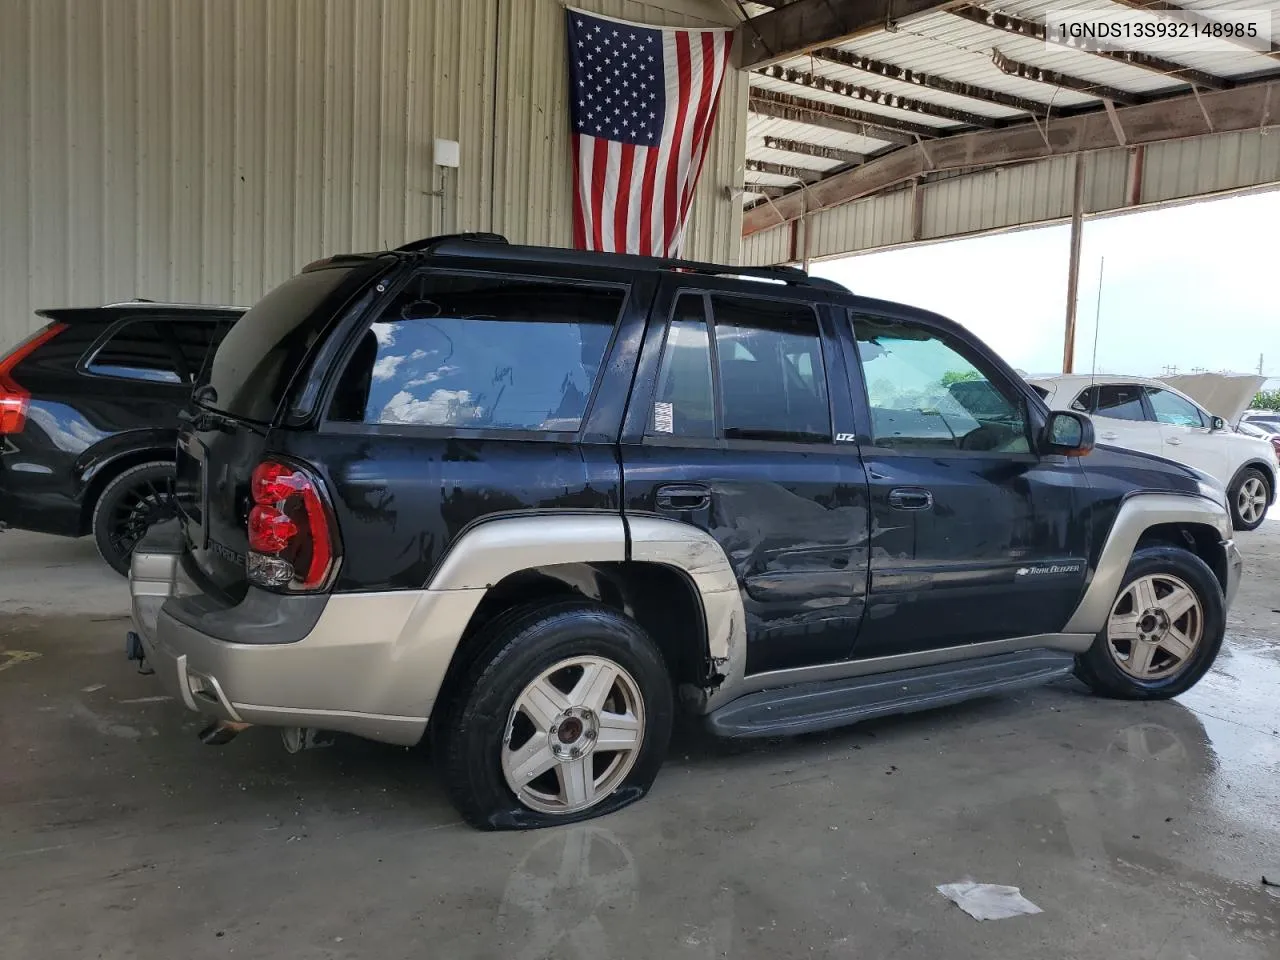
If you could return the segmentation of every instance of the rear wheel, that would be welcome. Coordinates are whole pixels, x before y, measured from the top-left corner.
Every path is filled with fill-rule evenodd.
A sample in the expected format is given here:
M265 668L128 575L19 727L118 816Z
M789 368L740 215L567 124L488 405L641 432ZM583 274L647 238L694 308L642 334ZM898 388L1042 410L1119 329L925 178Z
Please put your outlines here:
M1204 560L1185 550L1173 547L1152 547L1135 552L1105 626L1088 651L1077 659L1077 676L1099 695L1130 699L1165 699L1191 688L1210 669L1220 649L1225 629L1225 608L1221 586Z
M175 468L171 462L154 461L133 466L111 480L102 491L95 505L92 520L92 529L98 551L107 564L122 575L128 576L132 550L153 525L178 516L174 490Z
M1270 489L1268 480L1259 469L1249 468L1242 472L1229 492L1229 497L1234 530L1248 531L1256 529L1265 518L1270 499Z
M612 812L644 796L665 756L673 719L673 688L660 652L637 623L606 607L581 603L559 603L499 618L465 676L458 677L453 694L442 699L432 719L445 786L467 822L484 829L531 828L579 821Z

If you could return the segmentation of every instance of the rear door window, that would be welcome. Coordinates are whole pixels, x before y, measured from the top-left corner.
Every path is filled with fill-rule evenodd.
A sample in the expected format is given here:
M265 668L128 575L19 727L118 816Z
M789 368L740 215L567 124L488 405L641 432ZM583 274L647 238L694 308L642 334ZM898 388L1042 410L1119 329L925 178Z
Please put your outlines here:
M1133 421L1144 421L1148 420L1142 400L1142 388L1135 384L1094 386L1082 392L1072 404L1073 409L1106 418Z
M127 379L190 385L196 382L214 350L231 323L229 319L196 319L171 317L128 320L115 329L107 341L95 351L84 369L95 375Z
M439 277L428 275L416 279L367 330L344 369L329 409L330 420L353 423L546 432L577 432L583 418L625 298L625 290L552 281L470 276Z

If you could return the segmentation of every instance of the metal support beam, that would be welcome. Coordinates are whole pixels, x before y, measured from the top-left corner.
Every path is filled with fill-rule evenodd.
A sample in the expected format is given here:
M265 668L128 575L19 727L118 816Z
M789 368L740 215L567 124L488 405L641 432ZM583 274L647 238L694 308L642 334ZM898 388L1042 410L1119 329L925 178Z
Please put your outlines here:
M805 189L810 213L884 191L932 171L976 170L1047 157L1115 148L1115 133L1105 111L1100 110L1052 120L1042 133L1033 122L1001 129L958 135L929 142L929 160L917 149L895 150L855 168L835 173ZM1148 144L1200 136L1206 131L1201 103L1218 133L1280 128L1280 80L1270 80L1224 91L1203 93L1199 102L1191 93L1116 110L1130 145ZM793 219L805 212L798 199L788 195L769 208L757 206L744 212L744 236Z
M836 161L849 164L860 164L866 161L866 156L862 154L829 146L819 145L789 139L766 136L764 140L764 147L768 149Z
M813 74L772 64L757 71L760 75L811 89L815 89L880 106L950 120L957 123L981 127L994 128L998 124L994 119L954 108L937 105Z
M939 134L935 128L895 120L821 102L753 88L750 92L748 108L753 113L780 118L901 145L914 144L918 138L933 138Z
M1112 0L1114 2L1132 9L1154 13L1168 12L1178 14L1180 19L1207 25L1221 22L1205 16L1201 12L1163 0ZM1221 42L1235 45L1263 56L1269 56L1280 59L1280 46L1272 40L1267 51L1255 49L1237 40L1224 37Z
M1075 91L1123 105L1132 105L1139 102L1141 98L1133 93L1014 60L995 50L992 56L993 63L1003 72L1013 76Z
M759 194L771 199L778 199L788 194L791 188L746 181L743 186L744 192L754 194Z
M1004 93L941 77L908 69L836 48L825 47L812 51L814 57L860 71L938 91L1038 115L1046 115L1049 109L1047 103Z
M745 162L745 169L750 172L761 173L788 178L802 182L813 182L821 179L826 175L826 171L756 160L748 159Z
M1064 48L1074 49L1110 60L1120 62L1190 84L1211 89L1225 89L1229 83L1222 78L1155 56L1129 51L1088 50L1081 44L1069 42L1063 44ZM977 6L965 4L948 11L954 15L989 28L1043 42L1047 39L1047 29L1044 24L987 10Z
M739 67L745 70L786 59L818 46L834 44L861 34L882 29L888 24L944 7L954 0L837 0L796 0L782 7L749 20L738 27L734 47L742 52Z
M1064 341L1063 374L1070 374L1073 370L1078 294L1079 268L1082 234L1084 170L1084 153L1077 153L1075 158L1069 260L1068 267L1068 284Z

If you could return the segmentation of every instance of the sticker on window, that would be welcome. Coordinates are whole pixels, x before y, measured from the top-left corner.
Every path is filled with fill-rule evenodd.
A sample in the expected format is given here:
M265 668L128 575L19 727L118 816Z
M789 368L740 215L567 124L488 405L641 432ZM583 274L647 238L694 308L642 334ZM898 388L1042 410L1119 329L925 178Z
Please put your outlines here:
M672 434L674 430L673 417L673 404L669 402L654 402L654 433Z

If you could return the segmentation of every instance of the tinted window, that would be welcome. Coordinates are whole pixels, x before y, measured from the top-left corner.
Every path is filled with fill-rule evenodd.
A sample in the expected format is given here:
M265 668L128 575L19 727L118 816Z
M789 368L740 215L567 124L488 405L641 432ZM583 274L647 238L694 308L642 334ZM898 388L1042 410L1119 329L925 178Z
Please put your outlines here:
M718 295L711 298L714 317L716 352L721 386L723 434L727 438L750 438L807 441L831 440L826 383L817 318L812 309L805 305Z
M1102 417L1121 420L1142 421L1147 419L1141 400L1142 389L1136 385L1103 385L1090 388L1082 393L1072 405L1073 409Z
M684 294L679 297L667 330L663 356L649 427L649 434L711 438L716 436L715 411L709 337L704 314L704 297L699 294Z
M324 323L345 298L339 292L344 282L356 272L353 267L330 267L300 274L273 289L237 321L219 346L211 366L209 381L216 392L215 405L225 412L250 419L271 421L291 377L322 330ZM337 303L325 304L332 297ZM321 312L321 306L332 307Z
M472 277L424 278L414 282L369 329L347 365L330 409L331 419L364 423L541 431L578 431L624 298L624 291L555 283Z
M1178 395L1166 390L1148 387L1147 394L1157 421L1165 424L1195 427L1205 426L1199 410L1193 403Z
M1271 431L1280 430L1280 416L1258 415L1252 415L1246 414L1244 419L1251 423L1258 424Z
M872 418L873 437L876 445L898 449L995 451L1009 453L1029 453L1023 400L990 381L984 370L968 358L962 345L949 343L926 328L913 324L858 319L854 322Z

